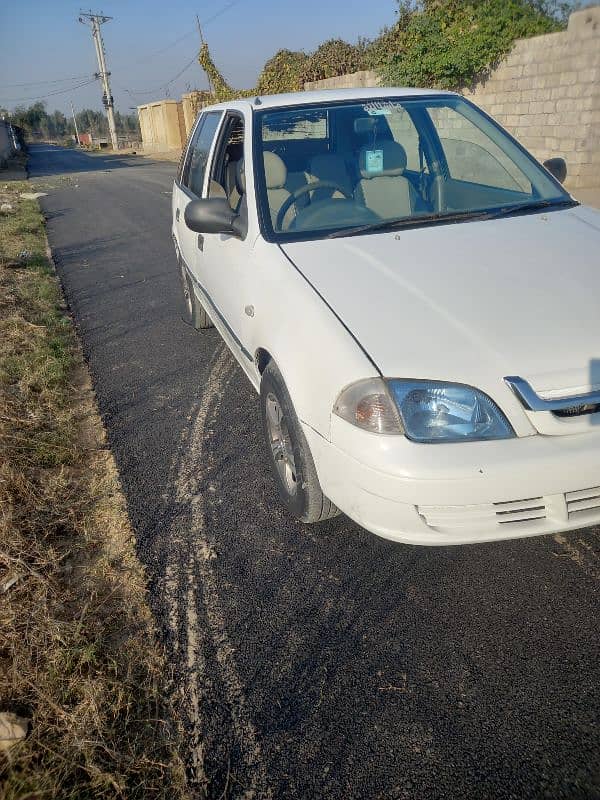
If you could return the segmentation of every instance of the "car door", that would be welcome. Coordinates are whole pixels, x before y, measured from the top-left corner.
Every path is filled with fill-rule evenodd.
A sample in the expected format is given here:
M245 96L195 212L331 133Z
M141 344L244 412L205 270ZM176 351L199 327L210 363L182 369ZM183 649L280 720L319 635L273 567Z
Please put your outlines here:
M218 128L223 115L222 111L202 113L197 122L175 183L173 198L174 228L180 255L189 271L194 273L195 269L196 253L198 245L198 235L187 228L184 219L185 208L191 200L202 197L209 158L215 141Z
M195 273L208 301L206 310L246 372L250 375L255 368L249 345L249 324L253 314L252 299L253 283L252 252L255 236L250 233L254 226L250 224L247 234L242 238L226 234L203 234L195 253ZM206 177L206 195L211 196L217 195L227 197L233 210L248 219L248 187L244 185L245 169L245 159L250 157L250 137L249 126L242 112L232 111L226 113L212 156L210 170Z

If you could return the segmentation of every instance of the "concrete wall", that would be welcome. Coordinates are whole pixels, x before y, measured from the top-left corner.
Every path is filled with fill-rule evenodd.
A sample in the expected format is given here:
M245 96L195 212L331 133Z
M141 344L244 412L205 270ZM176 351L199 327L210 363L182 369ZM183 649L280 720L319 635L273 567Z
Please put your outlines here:
M187 138L196 119L201 109L212 102L208 92L195 90L186 94L182 95L181 103L182 107L185 133Z
M303 88L307 91L312 90L350 88L375 87L379 85L379 78L375 71L360 71L353 73L312 82L306 82Z
M142 141L144 150L148 152L157 152L170 150L181 149L186 141L186 134L183 110L182 104L174 100L166 99L138 107L138 112Z
M566 184L573 188L600 186L600 5L575 12L570 17L567 31L517 41L512 51L485 82L464 93L503 125L542 161L553 156L563 156L567 162L568 174Z
M566 185L574 189L600 186L600 6L592 6L573 13L570 17L567 31L517 41L512 51L485 80L464 93L492 116L527 147L541 161L553 156L562 156L566 159L568 172ZM305 89L377 86L377 75L372 72L359 72L349 75L305 84Z

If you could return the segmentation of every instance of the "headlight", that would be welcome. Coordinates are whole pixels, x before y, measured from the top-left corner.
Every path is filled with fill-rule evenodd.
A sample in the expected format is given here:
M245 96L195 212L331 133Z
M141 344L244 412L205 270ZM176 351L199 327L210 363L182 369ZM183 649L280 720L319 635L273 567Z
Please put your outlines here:
M362 429L376 433L393 434L403 433L411 440L424 443L468 441L513 438L514 431L504 415L489 397L476 389L465 385L423 380L398 380L368 379L352 384L342 391L333 409L335 414Z
M503 439L514 437L514 431L505 416L489 397L475 388L463 385L431 381L419 381L389 380L388 385L397 405L406 435L411 439L418 442L455 442L469 440Z

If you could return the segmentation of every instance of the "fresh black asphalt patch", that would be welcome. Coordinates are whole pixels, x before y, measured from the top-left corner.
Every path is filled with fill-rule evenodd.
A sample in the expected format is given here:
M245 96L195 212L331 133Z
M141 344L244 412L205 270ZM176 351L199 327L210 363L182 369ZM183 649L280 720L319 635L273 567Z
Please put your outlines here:
M152 607L173 675L173 688L186 727L189 776L198 796L351 800L521 800L529 798L600 799L600 630L600 538L598 530L503 543L432 549L392 544L370 535L343 517L313 528L296 524L279 508L263 455L256 396L214 330L199 334L182 322L177 272L170 233L170 186L176 165L137 157L99 156L46 147L32 149L31 178L55 184L41 203L48 218L48 234L70 309L76 321L126 495L140 557L147 569Z

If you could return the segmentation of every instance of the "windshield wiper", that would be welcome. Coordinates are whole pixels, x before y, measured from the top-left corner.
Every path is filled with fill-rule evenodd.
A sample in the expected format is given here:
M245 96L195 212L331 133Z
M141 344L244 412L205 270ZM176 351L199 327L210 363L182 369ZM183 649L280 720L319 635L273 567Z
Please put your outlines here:
M464 211L452 213L442 213L418 215L391 220L384 220L355 227L343 228L327 235L325 238L331 239L371 232L382 230L393 230L401 228L418 226L427 223L447 223L497 218L519 213L535 211L551 207L556 208L572 207L580 204L576 201L570 198L560 201L538 201L526 203L514 204L498 208L478 211Z
M546 208L557 208L572 207L580 204L571 198L566 198L563 200L543 200L525 203L514 204L496 209L490 212L490 218L495 218L508 216L512 214L542 210Z
M463 211L454 213L442 213L418 215L408 217L404 217L394 220L384 220L359 226L343 228L327 235L325 238L331 239L346 236L350 236L366 232L372 232L385 229L392 230L405 227L418 226L424 223L437 222L448 222L483 219L488 218L492 212L486 211Z

